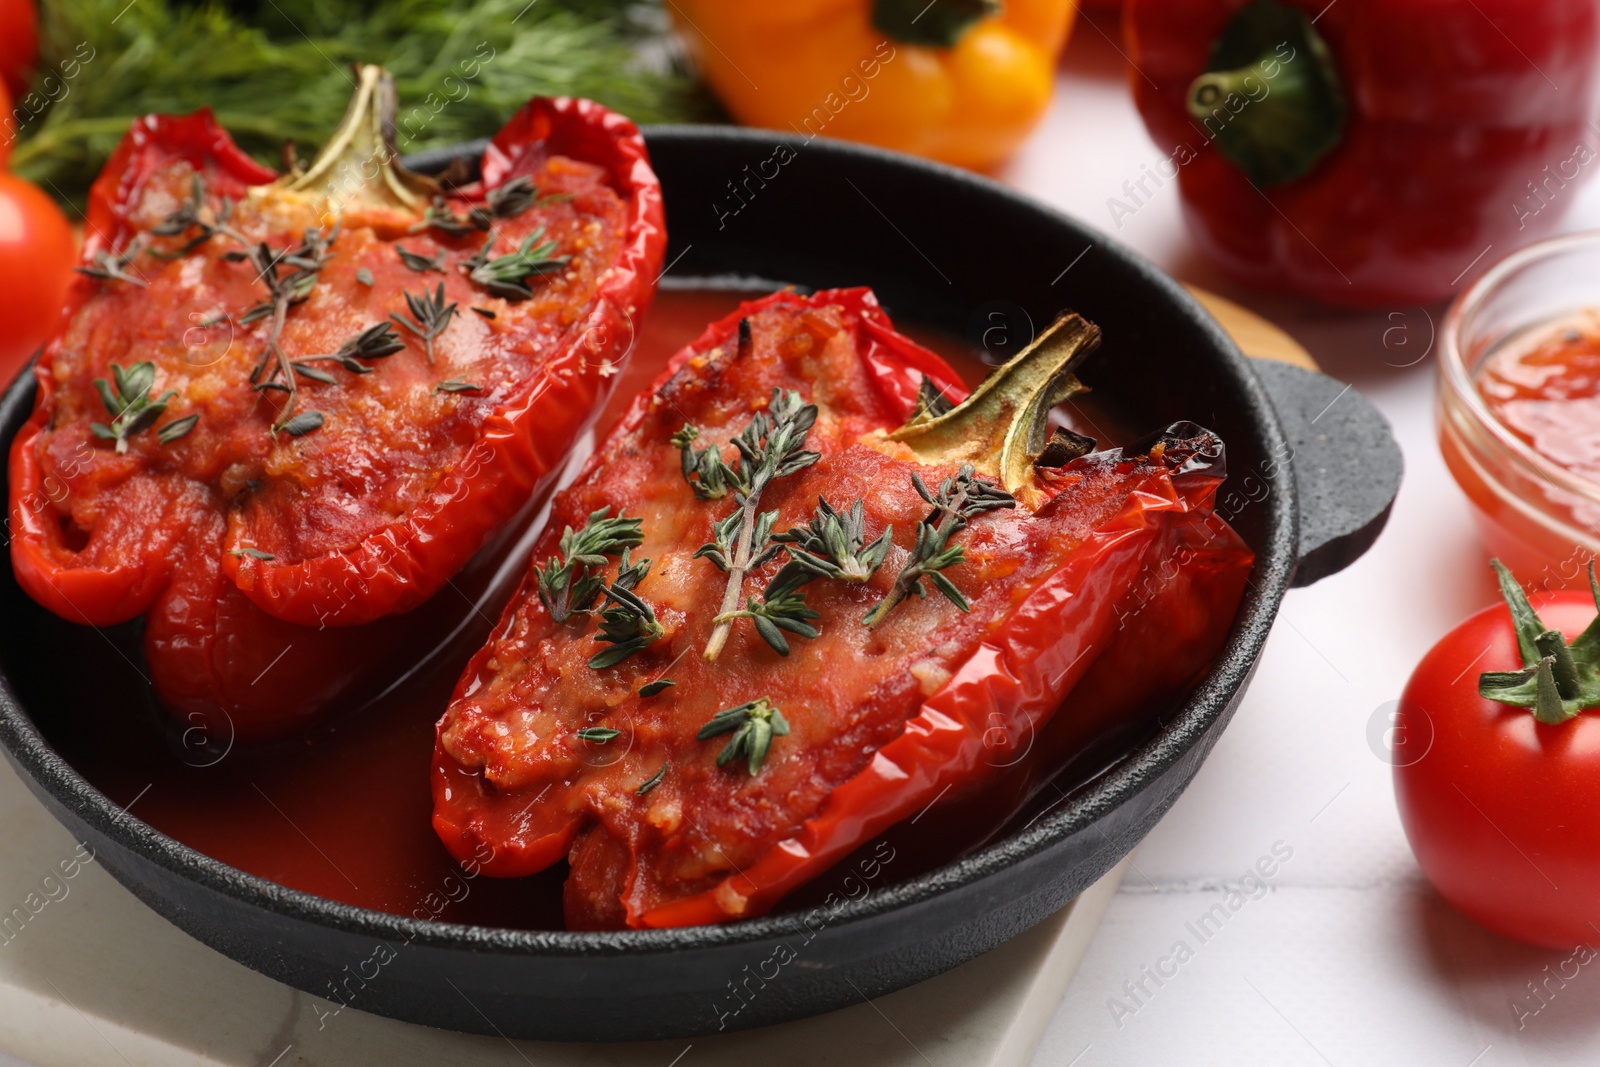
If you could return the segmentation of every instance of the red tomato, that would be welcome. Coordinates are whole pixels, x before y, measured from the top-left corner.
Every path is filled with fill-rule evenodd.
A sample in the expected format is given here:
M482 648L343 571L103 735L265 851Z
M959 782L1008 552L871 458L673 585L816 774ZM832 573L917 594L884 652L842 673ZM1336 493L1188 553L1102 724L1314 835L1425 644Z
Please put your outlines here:
M1405 832L1421 867L1441 895L1469 917L1503 936L1554 948L1568 948L1600 937L1600 709L1585 710L1560 725L1539 723L1529 709L1501 704L1478 695L1479 675L1485 671L1512 671L1523 666L1508 607L1502 602L1471 616L1439 641L1420 662L1405 689L1398 712L1393 753L1396 795ZM1596 617L1596 605L1588 594L1569 590L1532 598L1542 622L1572 640Z
M12 113L12 99L4 84L0 82L0 168L4 168L8 161L16 139L15 119Z
M76 240L66 217L49 197L33 185L10 174L0 173L0 324L0 382L8 383L49 334L58 319L76 258Z
M13 99L20 98L26 91L37 57L38 45L37 8L33 0L0 0L0 80Z

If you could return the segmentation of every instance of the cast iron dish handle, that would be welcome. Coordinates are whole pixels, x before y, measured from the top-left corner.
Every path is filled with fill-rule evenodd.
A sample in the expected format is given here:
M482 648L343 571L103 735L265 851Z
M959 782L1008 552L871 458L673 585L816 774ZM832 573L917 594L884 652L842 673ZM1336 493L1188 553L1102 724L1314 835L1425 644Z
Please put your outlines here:
M1403 474L1402 452L1386 419L1357 390L1325 375L1281 362L1252 359L1252 365L1270 395L1292 452L1291 464L1298 490L1299 551L1292 586L1307 586L1350 565L1370 548L1385 526ZM1241 480L1240 491L1252 491L1248 476Z

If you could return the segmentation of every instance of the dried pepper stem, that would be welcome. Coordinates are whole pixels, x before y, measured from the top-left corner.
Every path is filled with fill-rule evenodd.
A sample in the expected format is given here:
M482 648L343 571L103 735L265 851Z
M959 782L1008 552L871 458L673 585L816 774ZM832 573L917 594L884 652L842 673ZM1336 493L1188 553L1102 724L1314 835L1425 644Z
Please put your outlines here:
M1034 460L1045 446L1049 409L1086 389L1071 372L1099 343L1100 329L1073 312L1063 313L1019 354L988 377L964 402L939 415L914 421L886 436L909 447L924 464L956 467L969 463L976 472L998 479L1004 489L1025 504L1034 504L1038 494L1032 473Z

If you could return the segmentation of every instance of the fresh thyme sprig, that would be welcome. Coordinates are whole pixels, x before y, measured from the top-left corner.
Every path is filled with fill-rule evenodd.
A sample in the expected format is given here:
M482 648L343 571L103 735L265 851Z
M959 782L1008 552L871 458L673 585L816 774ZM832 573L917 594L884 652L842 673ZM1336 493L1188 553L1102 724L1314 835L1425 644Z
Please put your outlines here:
M410 232L416 233L431 228L439 230L453 237L465 236L477 229L470 217L465 218L455 215L448 200L442 196L435 196L426 211L422 220L411 228Z
M804 441L818 414L817 406L803 403L798 392L774 389L768 410L757 413L733 442L739 454L735 467L716 459L723 481L734 490L737 509L716 526L716 540L697 551L729 574L725 591L704 656L709 662L718 658L738 614L746 573L775 555L778 547L768 544L776 512L761 513L758 506L764 489L774 480L791 475L816 463L821 454L803 449ZM748 327L741 327L741 344L748 344Z
M535 206L540 200L537 188L530 177L524 175L512 179L489 191L486 198L486 211L481 207L473 209L475 223L480 212L488 216L479 227L487 230L490 218L511 218Z
M780 711L770 703L769 698L764 697L719 712L697 732L697 740L704 741L728 733L734 734L716 758L719 768L736 759L744 758L750 776L758 774L767 756L773 737L788 735L790 726Z
M271 431L299 437L320 427L325 421L320 412L297 413L298 396L297 373L306 373L290 360L279 344L289 306L308 300L332 254L331 247L340 233L337 223L329 230L315 229L304 231L300 245L276 250L263 241L253 241L229 224L235 203L225 196L215 211L208 210L204 181L195 174L186 201L151 229L152 234L173 237L191 235L176 250L151 252L162 258L179 258L217 236L225 237L241 247L222 254L225 261L250 263L267 289L267 299L250 307L235 320L240 326L270 319L267 336L249 379L254 391L281 391L288 396ZM314 370L305 376L325 382Z
M113 382L98 377L92 381L107 411L113 418L110 424L92 423L90 429L97 438L115 442L115 450L119 455L127 452L129 438L153 425L167 409L169 402L178 392L171 388L154 397L150 396L155 383L156 365L150 361L141 361L126 369L114 362L110 366ZM157 430L158 441L163 445L169 444L190 432L199 421L199 415L189 415L171 422Z
M784 631L813 640L819 633L811 623L820 614L808 607L799 589L817 578L832 578L854 583L865 583L882 562L891 546L892 527L887 527L877 539L866 544L863 501L858 500L842 514L820 497L817 510L808 525L770 536L772 542L787 543L790 560L771 578L759 601L748 596L745 609L718 615L715 621L749 618L764 641L780 655L788 655L790 650ZM703 547L701 551L725 571L727 539L719 524L719 545ZM763 543L777 512L769 512L760 517L767 529L758 522L755 540ZM774 544L752 559L752 570L773 557L779 546Z
M863 501L857 500L845 513L839 513L820 497L817 509L809 524L770 537L771 542L787 543L790 560L772 577L759 600L748 596L745 609L718 615L715 621L749 618L764 641L780 655L788 655L790 650L784 631L810 639L819 635L812 623L820 614L808 607L799 589L817 578L832 578L854 583L865 583L882 562L891 546L892 527L887 527L877 539L866 544ZM704 546L700 551L725 571L727 537L719 523L717 546ZM759 517L755 540L764 543L777 512L769 512ZM751 570L773 557L780 546L774 544L752 559Z
M434 355L433 342L449 325L458 311L458 305L454 302L445 303L444 284L442 280L431 295L425 288L420 296L406 290L403 295L413 318L409 319L399 314L391 314L392 319L423 339L427 361L432 364Z
M644 559L634 564L629 563L629 549L624 548L621 555L617 579L609 585L601 585L600 590L608 603L600 612L600 626L595 639L613 646L598 653L587 662L590 667L597 670L612 667L651 644L663 635L664 629L658 621L651 606L632 590L648 573L652 560Z
M886 527L877 539L866 543L864 505L859 498L843 513L837 511L819 496L817 509L807 526L794 528L774 536L773 540L788 544L789 561L773 580L779 585L788 571L810 575L804 581L814 577L832 578L854 583L865 583L883 561L892 543L892 527Z
M425 256L407 249L402 245L396 244L395 248L398 256L402 262L408 269L421 273L432 271L446 274L446 252L442 250L432 257Z
M692 446L700 434L699 428L687 423L669 439L672 445L680 450L683 477L690 486L697 499L717 499L726 495L727 485L722 473L726 468L723 463L720 448L714 445L698 450Z
M208 212L204 181L199 173L192 175L190 194L180 207L151 228L151 233L160 236L180 236L191 231L196 231L184 244L171 251L152 250L151 254L163 259L174 259L182 257L218 235L227 236L247 246L248 241L229 227L234 205L232 199L225 196L214 214Z
M305 230L300 246L276 251L263 241L250 246L242 236L230 230L217 230L245 244L249 251L226 253L224 258L246 259L258 270L257 279L267 286L269 299L247 310L237 321L243 325L262 319L271 319L261 356L249 376L252 387L258 391L281 390L288 396L271 430L299 437L320 428L324 420L320 412L296 413L298 389L294 367L279 343L289 307L307 300L332 254L330 248L337 238L339 228L336 223L330 230Z
M105 280L119 280L128 282L144 288L149 284L143 277L130 273L126 269L142 250L141 244L135 240L121 253L114 256L103 249L96 250L90 266L78 266L73 269L79 273Z
M294 370L307 378L328 384L336 382L333 375L311 364L323 361L334 362L347 371L360 375L371 373L373 368L359 361L386 357L404 349L404 343L388 322L380 322L370 326L345 341L332 353L308 357L291 362Z
M783 631L814 640L819 632L810 622L820 617L818 612L809 608L795 585L780 585L775 576L758 602L754 596L747 597L745 609L721 613L713 621L719 624L742 618L750 619L759 636L777 653L787 656L791 650Z
M887 594L862 621L869 626L876 626L902 601L911 594L925 596L922 580L926 580L962 611L971 610L967 599L942 572L945 568L961 563L965 558L962 546L949 544L950 537L966 527L970 518L985 511L1016 507L1015 499L999 487L977 478L971 465L963 464L956 476L943 479L935 495L914 471L911 476L916 492L934 508L919 524L912 552Z
M471 280L495 295L510 300L522 300L532 297L532 289L527 283L528 279L553 273L565 267L571 260L571 255L552 256L558 245L555 240L543 241L545 227L541 225L523 239L516 251L495 258L490 255L498 235L491 233L479 253L462 264Z
M570 199L570 194L554 194L541 198L532 180L529 176L519 176L489 191L484 204L472 207L464 217L456 215L445 197L436 195L419 224L413 226L411 232L419 232L424 229L433 228L455 237L463 236L475 230L485 232L491 229L495 219L512 218L533 207L563 199Z
M595 510L577 530L567 525L558 545L559 555L550 557L545 566L534 566L538 594L553 621L560 625L574 615L587 611L600 593L603 581L595 571L608 565L609 557L642 544L642 519L621 516L610 518L608 506Z

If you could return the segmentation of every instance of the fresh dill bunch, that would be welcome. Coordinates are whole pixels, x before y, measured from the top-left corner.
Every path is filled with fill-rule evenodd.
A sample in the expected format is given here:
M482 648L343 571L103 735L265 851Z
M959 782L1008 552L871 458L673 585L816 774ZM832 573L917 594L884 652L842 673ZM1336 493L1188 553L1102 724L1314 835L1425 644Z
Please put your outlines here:
M639 44L666 32L648 6L622 0L402 0L369 4L354 0L280 0L260 4L158 0L62 0L41 6L41 50L34 86L44 100L47 76L56 87L46 108L18 125L11 169L66 201L80 205L90 184L135 117L150 113L186 113L207 105L245 150L269 165L280 165L286 140L312 151L334 131L352 92L352 63L379 63L395 76L400 97L396 145L405 153L491 135L532 95L574 95L592 98L641 122L683 121L712 115L705 96L678 62L651 62ZM62 85L61 64L72 58L78 63L76 76Z

